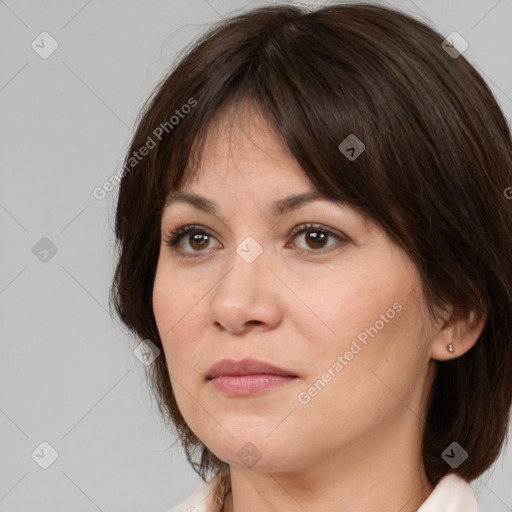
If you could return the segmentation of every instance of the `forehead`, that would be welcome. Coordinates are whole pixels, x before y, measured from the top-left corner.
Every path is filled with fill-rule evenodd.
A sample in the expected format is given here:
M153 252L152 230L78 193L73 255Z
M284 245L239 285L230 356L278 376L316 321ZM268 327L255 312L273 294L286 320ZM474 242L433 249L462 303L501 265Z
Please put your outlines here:
M199 159L191 160L181 190L208 192L213 186L231 189L247 187L254 191L261 187L286 187L292 184L303 192L314 190L313 185L280 136L265 117L255 107L247 106L242 110L225 109L214 117L209 125L203 140Z

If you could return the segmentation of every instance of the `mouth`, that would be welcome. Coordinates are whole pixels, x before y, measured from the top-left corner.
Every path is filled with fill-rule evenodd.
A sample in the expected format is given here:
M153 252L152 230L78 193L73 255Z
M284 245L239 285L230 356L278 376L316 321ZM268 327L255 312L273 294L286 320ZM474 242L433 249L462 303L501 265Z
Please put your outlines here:
M245 396L260 392L271 390L291 382L296 381L299 377L289 370L283 369L265 362L252 359L244 359L238 362L228 359L223 359L214 365L207 375L207 379L217 391L230 396Z

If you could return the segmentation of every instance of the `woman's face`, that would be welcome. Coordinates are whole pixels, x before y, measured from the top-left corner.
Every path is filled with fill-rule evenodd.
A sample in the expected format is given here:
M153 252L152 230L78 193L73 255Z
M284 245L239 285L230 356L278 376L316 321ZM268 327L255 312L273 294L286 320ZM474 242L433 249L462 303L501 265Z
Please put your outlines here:
M154 312L178 406L189 427L214 454L231 465L262 470L290 470L311 467L339 456L352 465L375 452L385 438L389 445L397 432L406 440L420 428L428 391L433 378L432 346L437 330L428 317L418 273L407 255L385 235L384 231L351 208L323 199L288 204L289 208L274 212L273 204L289 197L315 191L300 166L261 120L254 115L241 131L211 131L197 178L184 191L204 198L215 206L215 214L182 199L170 203L163 212L161 228L162 240L153 292ZM279 367L294 377L208 377L213 365L224 359L239 360L251 358ZM174 247L164 243L172 231L184 225L200 225L195 233L185 233ZM320 226L304 227L308 222Z

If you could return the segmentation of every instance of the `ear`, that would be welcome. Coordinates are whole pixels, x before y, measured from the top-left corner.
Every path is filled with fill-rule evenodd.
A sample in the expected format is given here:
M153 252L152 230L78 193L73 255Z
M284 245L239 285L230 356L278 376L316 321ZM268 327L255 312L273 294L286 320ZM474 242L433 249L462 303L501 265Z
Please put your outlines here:
M431 357L436 360L444 361L456 358L462 355L471 349L477 341L482 332L487 320L487 314L481 309L473 308L475 309L452 309L448 316L437 333L433 342ZM451 343L453 347L453 353L447 349Z

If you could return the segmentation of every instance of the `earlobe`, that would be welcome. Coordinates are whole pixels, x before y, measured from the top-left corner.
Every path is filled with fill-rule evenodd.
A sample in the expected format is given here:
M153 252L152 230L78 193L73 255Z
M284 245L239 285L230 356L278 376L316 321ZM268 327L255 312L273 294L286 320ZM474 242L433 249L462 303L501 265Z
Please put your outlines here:
M481 310L471 309L470 311L466 310L454 310L438 332L434 341L432 348L432 359L443 361L450 360L461 356L470 350L477 342L484 328L487 318L487 314Z

